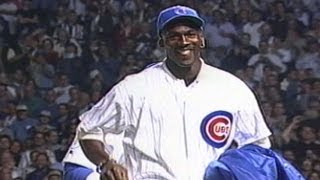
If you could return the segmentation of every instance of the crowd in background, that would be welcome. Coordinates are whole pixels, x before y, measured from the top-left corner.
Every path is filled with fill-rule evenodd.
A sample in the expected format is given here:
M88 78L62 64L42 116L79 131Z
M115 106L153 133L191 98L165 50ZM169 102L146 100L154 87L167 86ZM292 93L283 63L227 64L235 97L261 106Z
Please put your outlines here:
M87 110L103 96L110 88L127 74L137 72L152 63L163 60L165 53L157 45L158 38L155 28L156 17L160 10L174 4L188 5L198 10L207 23L204 29L206 40L206 47L203 51L203 57L207 63L230 72L246 82L256 94L268 124L273 133L271 138L273 148L282 154L300 170L310 180L320 180L320 2L315 0L144 0L0 0L0 172L2 180L61 180L62 170L61 161L73 139L78 122L77 116Z

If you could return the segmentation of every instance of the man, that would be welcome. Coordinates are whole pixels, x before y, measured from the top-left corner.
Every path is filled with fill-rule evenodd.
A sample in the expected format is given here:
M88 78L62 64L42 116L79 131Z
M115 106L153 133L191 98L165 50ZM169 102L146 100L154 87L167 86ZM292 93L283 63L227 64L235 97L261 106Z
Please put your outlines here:
M268 138L271 134L265 123L254 95L242 81L230 74L206 64L199 54L205 45L203 30L204 21L199 17L197 12L189 7L179 6L174 6L161 11L158 17L157 26L159 38L159 45L166 50L166 59L147 68L139 73L128 76L117 84L91 109L80 116L81 121L77 130L77 137L85 155L94 166L90 169L83 166L81 160L73 149L68 155L72 160L65 159L66 174L65 178L75 177L79 180L84 179L94 173L95 168L101 175L101 179L129 180L152 179L168 179L189 180L202 179L206 168L212 160L217 159L235 140L239 147L252 143L267 148L271 146ZM117 145L104 140L107 135L114 141L113 136L121 137ZM104 149L109 147L110 143L114 148L112 154L108 154ZM120 156L112 159L113 154L121 150ZM79 177L82 171L87 171L86 175Z

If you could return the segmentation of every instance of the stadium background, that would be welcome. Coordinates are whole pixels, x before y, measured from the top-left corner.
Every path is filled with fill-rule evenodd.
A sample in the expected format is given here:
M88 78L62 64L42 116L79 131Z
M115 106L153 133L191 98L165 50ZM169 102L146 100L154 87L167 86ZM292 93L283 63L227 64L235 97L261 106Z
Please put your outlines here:
M23 179L30 180L56 180L61 179L62 168L61 161L74 136L78 115L88 109L118 81L126 75L140 70L149 64L162 60L165 54L157 45L157 35L155 29L156 14L163 8L175 4L188 5L198 10L207 23L204 30L207 38L206 45L203 55L207 63L233 73L248 84L257 95L268 124L273 131L272 142L274 148L296 166L310 180L320 180L320 121L319 117L320 107L320 45L320 4L318 0L285 0L281 1L267 0L0 0L0 173L3 180Z

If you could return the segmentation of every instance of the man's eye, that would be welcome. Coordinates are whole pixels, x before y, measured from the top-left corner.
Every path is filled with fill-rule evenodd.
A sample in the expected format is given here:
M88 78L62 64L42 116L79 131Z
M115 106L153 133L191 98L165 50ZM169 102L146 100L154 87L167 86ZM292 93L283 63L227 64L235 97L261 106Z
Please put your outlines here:
M168 35L167 38L169 40L178 40L180 38L179 35L175 34L171 34L173 35Z
M197 37L197 34L195 33L187 33L189 34L179 35L170 35L169 34L168 39L178 39L182 37L180 36L185 36L187 38L193 38Z
M188 33L184 35L189 38L193 38L197 37L197 34L195 33Z

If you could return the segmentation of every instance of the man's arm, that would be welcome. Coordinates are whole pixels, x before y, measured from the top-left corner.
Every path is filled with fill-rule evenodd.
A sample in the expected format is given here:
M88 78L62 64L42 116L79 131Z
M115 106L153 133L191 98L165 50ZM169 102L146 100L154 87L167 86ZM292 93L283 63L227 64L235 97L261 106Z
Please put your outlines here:
M105 151L104 145L101 141L97 140L84 139L79 141L82 149L89 160L98 166L99 164L104 163L110 160L110 157L108 153L106 152Z
M88 139L81 139L83 140L79 140L81 147L82 148L84 153L90 161L97 165L97 172L101 174L101 176L100 180L128 180L128 173L127 169L112 159L111 159L109 155L105 150L103 142L99 141L100 140Z
M110 180L127 180L128 176L127 169L122 166L115 161L111 157L111 152L106 151L105 147L107 142L105 138L106 134L106 129L111 130L109 129L117 130L121 127L124 128L126 123L125 122L125 112L121 106L127 103L125 101L122 97L124 96L119 89L119 86L116 86L109 91L103 98L88 111L80 115L80 123L77 129L77 136L81 147L84 153L89 160L97 166L96 171L101 174L101 180L107 179Z
M256 97L254 93L245 83L241 83L238 88L239 104L239 110L237 114L235 119L236 125L235 140L239 147L249 144L255 144L265 148L270 148L271 144L269 138L271 132L267 125L264 117L261 110Z

